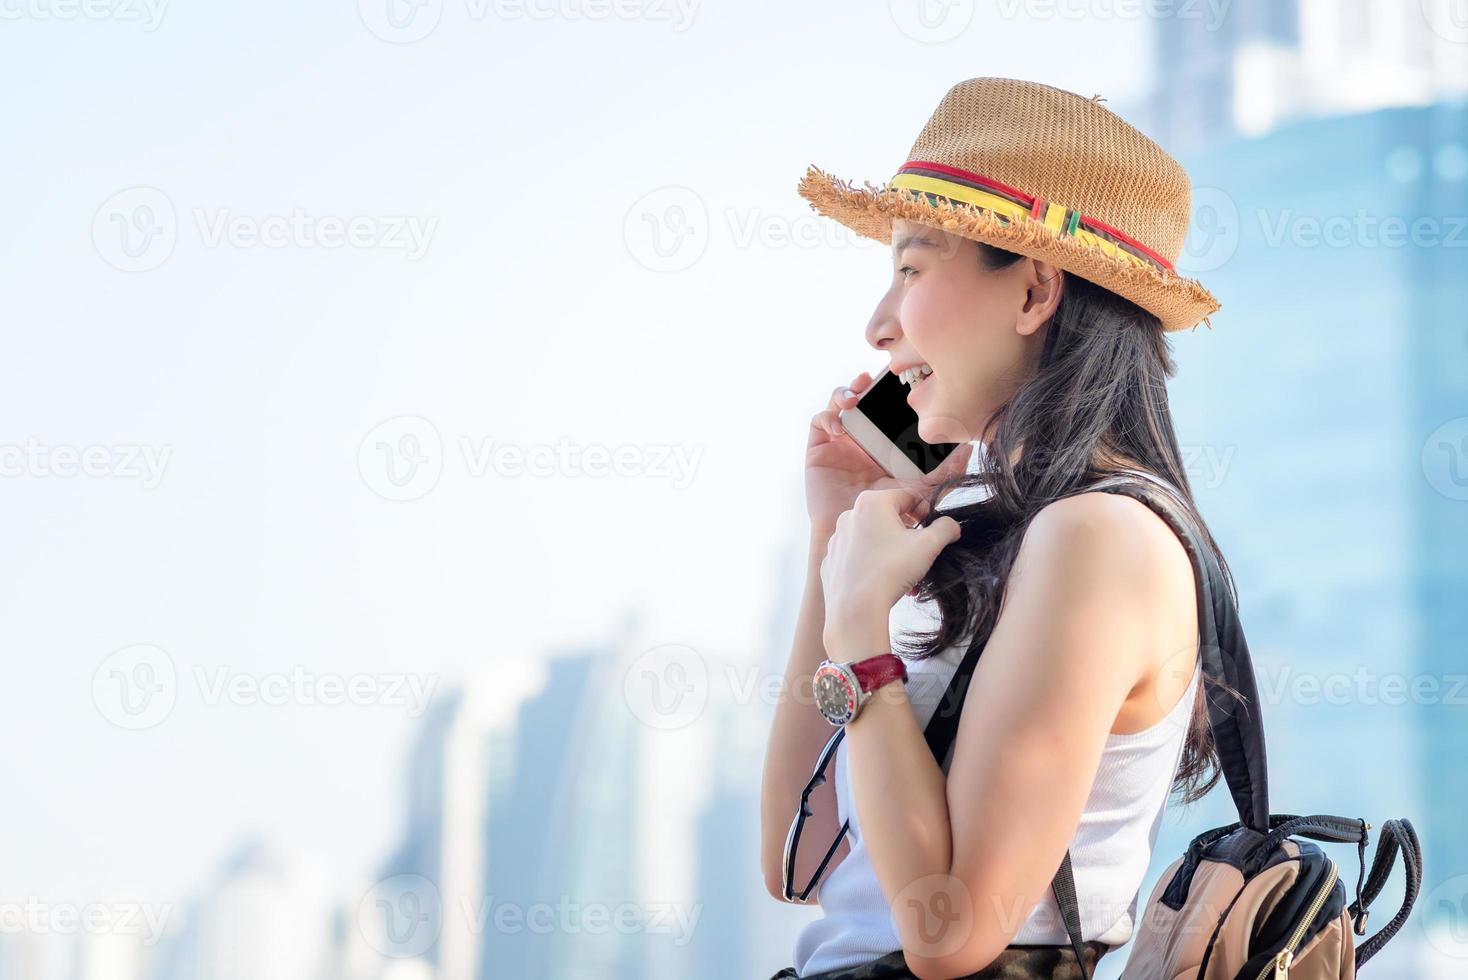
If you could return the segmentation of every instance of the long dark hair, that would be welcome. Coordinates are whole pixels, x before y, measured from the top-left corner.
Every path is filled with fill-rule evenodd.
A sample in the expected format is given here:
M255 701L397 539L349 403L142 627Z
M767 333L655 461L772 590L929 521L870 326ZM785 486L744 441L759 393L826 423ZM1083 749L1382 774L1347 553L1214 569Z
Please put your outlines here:
M1170 415L1166 385L1177 369L1159 318L1115 293L1067 273L1058 307L1047 326L1037 371L995 414L980 437L984 444L978 472L954 476L933 488L925 523L945 514L961 522L961 538L943 550L914 594L919 601L936 601L939 618L936 630L906 632L897 652L914 659L925 659L970 636L964 651L982 650L994 629L1004 589L1026 528L1039 509L1094 482L1119 466L1140 469L1164 478L1179 490L1204 545L1214 553L1232 594L1236 592L1231 573L1194 502ZM1218 783L1221 772L1207 717L1204 685L1199 687L1172 788L1186 804L1202 798ZM1021 255L976 241L981 266L995 272L1021 259ZM938 510L940 498L955 488L979 488L981 500Z

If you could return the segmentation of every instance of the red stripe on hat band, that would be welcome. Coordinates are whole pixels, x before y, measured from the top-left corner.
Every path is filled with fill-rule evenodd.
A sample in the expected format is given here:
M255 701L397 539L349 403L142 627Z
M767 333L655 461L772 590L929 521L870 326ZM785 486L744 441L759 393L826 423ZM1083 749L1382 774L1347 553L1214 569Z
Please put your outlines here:
M1016 196L1026 199L1026 203L1033 203L1035 196L993 179L985 177L973 172L930 161L913 160L903 164L903 168L910 167L920 167L946 173L953 176L983 184Z
M1081 220L1086 223L1106 232L1113 236L1126 242L1141 251L1152 257L1168 270L1172 270L1172 264L1163 257L1137 240L1115 228L1095 218L1083 215Z
M1032 216L1039 218L1046 204L1042 198L980 174L933 161L911 160L903 164L899 171L909 168L920 168L940 172L962 180L988 187L1021 199L1031 211ZM1081 215L1081 222L1124 242L1151 258L1165 269L1171 271L1173 267L1171 262L1133 237L1093 217Z

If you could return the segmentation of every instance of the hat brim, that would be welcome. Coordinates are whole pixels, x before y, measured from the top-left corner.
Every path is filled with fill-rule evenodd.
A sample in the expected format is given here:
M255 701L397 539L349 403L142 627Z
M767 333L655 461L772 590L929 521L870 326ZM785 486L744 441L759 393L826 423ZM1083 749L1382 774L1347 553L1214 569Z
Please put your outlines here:
M1159 318L1166 333L1196 326L1200 321L1211 329L1210 315L1222 305L1200 282L1165 269L1106 254L1056 230L1033 217L1002 218L978 207L942 198L935 203L917 191L891 187L877 187L868 182L860 189L811 165L796 190L819 213L866 237L890 245L894 217L931 225L958 235L1036 257L1118 294Z

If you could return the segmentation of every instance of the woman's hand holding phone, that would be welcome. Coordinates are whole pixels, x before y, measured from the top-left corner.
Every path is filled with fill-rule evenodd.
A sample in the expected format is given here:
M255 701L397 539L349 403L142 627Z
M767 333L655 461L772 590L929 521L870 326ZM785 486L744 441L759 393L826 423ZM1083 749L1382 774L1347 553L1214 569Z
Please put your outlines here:
M844 430L839 419L839 412L853 405L872 380L868 372L861 372L849 385L835 388L826 407L812 418L808 438L805 466L807 508L813 533L825 540L834 530L837 518L853 506L856 496L863 490L875 487L884 481L895 487L895 482Z
M939 466L921 480L900 480L891 476L846 433L839 419L840 412L855 405L873 380L868 372L862 372L847 386L835 388L827 407L812 418L807 447L805 473L807 506L813 532L823 540L829 539L841 514L851 509L861 491L903 488L924 497L911 516L916 519L926 512L927 490L952 474L965 472L973 448L971 443L960 444Z

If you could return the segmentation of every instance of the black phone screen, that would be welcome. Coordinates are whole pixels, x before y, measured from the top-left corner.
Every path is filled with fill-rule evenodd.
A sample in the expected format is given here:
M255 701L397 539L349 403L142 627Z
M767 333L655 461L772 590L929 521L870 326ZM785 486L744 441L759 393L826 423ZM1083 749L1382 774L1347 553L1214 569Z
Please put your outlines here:
M957 447L956 443L931 444L921 439L918 434L919 415L907 404L906 399L910 389L894 374L889 371L884 373L858 401L859 408L907 457L925 473L931 473Z

